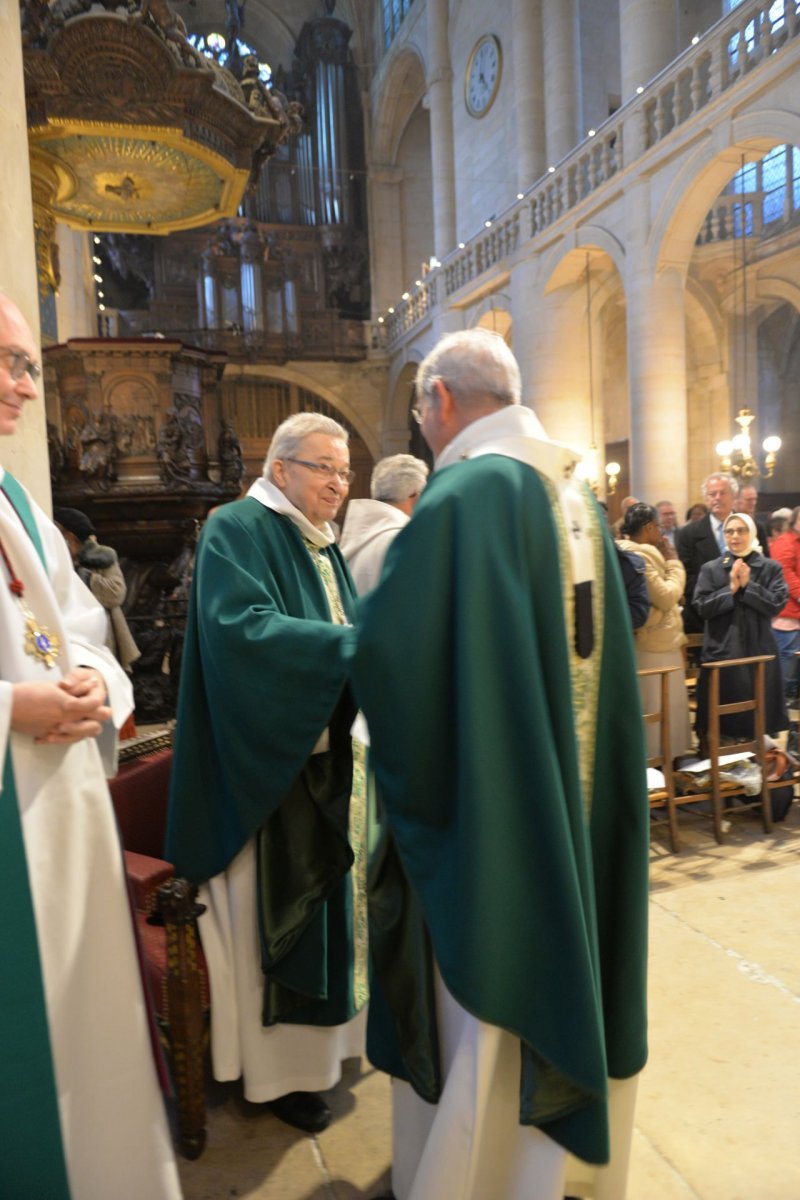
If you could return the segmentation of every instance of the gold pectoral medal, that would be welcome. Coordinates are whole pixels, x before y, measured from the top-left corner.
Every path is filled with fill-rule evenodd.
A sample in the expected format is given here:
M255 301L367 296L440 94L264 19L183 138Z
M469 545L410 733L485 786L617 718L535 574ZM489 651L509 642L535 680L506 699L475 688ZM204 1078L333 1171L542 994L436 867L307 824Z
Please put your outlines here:
M55 667L60 648L60 638L38 622L36 618L25 601L19 596L19 602L25 622L24 651L49 668Z
M0 553L9 577L8 589L17 601L25 623L23 646L24 652L43 664L48 669L56 665L60 648L60 638L38 621L24 597L24 585L22 580L16 575L2 541L0 541Z

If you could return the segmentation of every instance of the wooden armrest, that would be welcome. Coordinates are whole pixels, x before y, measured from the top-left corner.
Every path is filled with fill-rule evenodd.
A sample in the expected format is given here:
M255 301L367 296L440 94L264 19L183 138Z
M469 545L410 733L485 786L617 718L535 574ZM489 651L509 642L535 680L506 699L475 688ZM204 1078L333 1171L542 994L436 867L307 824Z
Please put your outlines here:
M158 887L174 877L174 866L168 862L132 851L124 850L126 874L132 888L137 909L149 915L156 910L158 899Z

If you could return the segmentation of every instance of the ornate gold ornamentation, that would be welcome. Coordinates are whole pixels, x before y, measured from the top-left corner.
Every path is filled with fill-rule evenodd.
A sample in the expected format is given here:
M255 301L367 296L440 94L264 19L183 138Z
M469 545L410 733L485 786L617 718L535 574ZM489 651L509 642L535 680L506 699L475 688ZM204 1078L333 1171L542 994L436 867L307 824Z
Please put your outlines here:
M24 651L48 668L54 667L57 661L60 648L60 638L44 626L39 624L26 603L20 599L20 604L25 620Z
M149 0L140 13L102 11L78 0L69 18L49 23L46 37L33 32L24 45L26 99L33 175L41 185L40 209L73 227L104 231L166 233L207 224L237 211L254 164L265 162L294 128L287 112L251 112L239 82L223 69L200 56L187 42L181 24L161 0ZM36 229L41 229L40 276L46 277L51 233L40 212Z

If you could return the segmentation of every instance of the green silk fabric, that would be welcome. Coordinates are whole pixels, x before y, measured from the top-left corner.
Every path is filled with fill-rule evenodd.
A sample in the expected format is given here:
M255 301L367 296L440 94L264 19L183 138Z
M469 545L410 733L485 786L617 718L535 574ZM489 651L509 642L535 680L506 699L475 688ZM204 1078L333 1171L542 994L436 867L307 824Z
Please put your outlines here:
M257 839L262 967L265 973L264 1023L340 1024L354 1015L352 901L349 872L353 857L348 841L348 809L353 771L349 730L356 712L346 682L355 642L354 628L333 624L322 580L296 526L250 497L224 507L209 520L198 548L183 657L165 855L181 874L200 883L223 871L250 838ZM354 617L355 592L338 547L327 548L348 620ZM310 757L321 732L330 729L330 751Z
M349 873L354 858L348 839L348 813L352 775L352 763L347 750L315 754L304 767L287 798L269 818L257 835L260 928L265 985L262 1021L265 1026L279 1022L336 1026L356 1014L353 998L353 904Z
M4 1147L0 1156L0 1196L46 1197L50 1200L70 1200L61 1132L56 1083L51 1050L36 926L10 751L3 763L3 785L0 797L0 944L3 948L3 966L0 975L0 1124ZM15 480L6 473L2 483L44 565L42 546L25 494Z
M581 1158L598 1164L608 1157L607 1077L630 1077L646 1060L646 948L649 823L640 704L629 616L610 540L603 534L604 570L594 586L598 696L591 795L583 794L571 677L575 643L565 615L561 571L563 553L549 487L534 469L511 458L488 454L444 469L431 479L410 522L389 550L382 583L362 604L354 680L357 698L368 720L378 788L403 872L371 872L371 949L378 1001L371 1004L368 1046L375 1065L410 1081L425 1099L435 1102L439 1091L426 931L445 984L465 1010L521 1038L520 1122L536 1125Z

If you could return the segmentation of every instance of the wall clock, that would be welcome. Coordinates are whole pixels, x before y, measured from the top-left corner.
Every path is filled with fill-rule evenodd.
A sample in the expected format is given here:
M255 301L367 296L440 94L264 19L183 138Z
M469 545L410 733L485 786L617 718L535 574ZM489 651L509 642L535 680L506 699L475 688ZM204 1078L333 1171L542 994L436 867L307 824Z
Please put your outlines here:
M465 101L468 112L477 119L484 116L491 106L499 88L502 66L502 54L499 41L495 36L488 34L481 37L474 46L467 65L465 79Z

